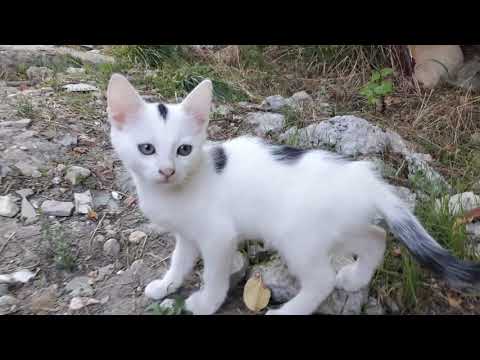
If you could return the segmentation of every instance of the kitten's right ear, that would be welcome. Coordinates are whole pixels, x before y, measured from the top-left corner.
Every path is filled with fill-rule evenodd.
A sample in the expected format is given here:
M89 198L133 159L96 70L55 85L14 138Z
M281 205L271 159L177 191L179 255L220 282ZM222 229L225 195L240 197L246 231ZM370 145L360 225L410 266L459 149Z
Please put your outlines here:
M130 118L134 117L144 105L144 101L126 78L119 74L113 74L110 79L107 91L107 111L109 119L113 125L120 127Z

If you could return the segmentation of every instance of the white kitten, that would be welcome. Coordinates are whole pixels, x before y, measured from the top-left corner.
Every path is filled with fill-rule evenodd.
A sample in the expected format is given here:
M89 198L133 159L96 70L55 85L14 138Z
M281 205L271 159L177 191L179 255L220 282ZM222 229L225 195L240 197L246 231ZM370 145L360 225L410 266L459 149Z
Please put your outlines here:
M114 74L108 86L108 112L111 125L111 137L114 148L134 179L141 209L153 223L172 232L177 238L170 268L162 279L151 282L144 291L152 299L160 299L177 290L190 272L199 256L204 260L203 288L186 299L186 308L195 314L214 314L224 301L229 287L229 276L233 255L239 242L245 239L263 239L266 244L276 249L285 260L291 273L299 280L301 287L299 294L279 308L266 314L308 314L313 313L336 286L352 292L367 285L384 256L385 242L377 237L362 235L376 212L383 214L393 234L402 241L420 262L450 280L474 283L480 279L480 266L457 260L430 237L409 210L373 172L368 162L351 162L325 151L316 150L308 151L267 144L256 138L240 137L218 145L204 145L212 98L212 83L206 80L199 84L181 104L146 104L123 76ZM357 261L343 268L336 275L329 259L332 248L357 255Z

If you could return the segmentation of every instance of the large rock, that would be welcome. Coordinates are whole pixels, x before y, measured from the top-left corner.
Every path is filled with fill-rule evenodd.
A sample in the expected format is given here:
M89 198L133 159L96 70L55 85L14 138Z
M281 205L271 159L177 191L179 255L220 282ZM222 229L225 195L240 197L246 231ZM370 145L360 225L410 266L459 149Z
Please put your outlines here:
M91 52L79 51L71 48L52 45L0 45L0 73L5 73L7 79L17 79L17 71L19 64L26 67L33 66L43 66L50 67L66 65L71 62L72 57L84 63L88 63L96 65L106 63L114 63L114 58L103 55L97 52Z
M0 196L0 216L9 217L13 217L18 213L20 209L19 208L16 204L14 199L10 196L6 195L8 196Z
M302 129L290 129L280 137L282 140L286 140L292 136L296 137L298 146L305 147L334 147L335 151L341 154L351 156L372 154L384 152L389 142L388 137L384 131L365 120L354 116L337 116L325 121L319 122Z
M297 146L310 148L325 147L333 147L335 151L341 154L349 156L355 156L382 153L388 150L406 156L412 153L410 144L402 139L398 134L390 130L385 131L377 126L373 125L366 120L352 115L345 116L337 116L327 120L314 123L304 128L299 129L295 127L291 128L280 136L280 141L287 141L292 138L296 138Z
M285 117L281 114L270 113L262 112L256 112L252 113L248 113L246 119L247 123L254 126L254 131L257 136L264 137L270 133L279 133L283 128L285 121Z

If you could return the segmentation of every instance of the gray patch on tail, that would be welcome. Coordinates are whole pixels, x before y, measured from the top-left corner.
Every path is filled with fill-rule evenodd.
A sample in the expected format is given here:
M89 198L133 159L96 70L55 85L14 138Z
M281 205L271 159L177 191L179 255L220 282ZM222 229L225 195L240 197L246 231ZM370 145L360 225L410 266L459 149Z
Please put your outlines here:
M426 231L410 211L403 207L397 206L391 215L385 217L390 229L393 234L398 239L405 245L417 261L423 266L430 269L436 274L450 282L453 285L473 285L480 282L480 264L460 260L455 257L448 251L440 246Z

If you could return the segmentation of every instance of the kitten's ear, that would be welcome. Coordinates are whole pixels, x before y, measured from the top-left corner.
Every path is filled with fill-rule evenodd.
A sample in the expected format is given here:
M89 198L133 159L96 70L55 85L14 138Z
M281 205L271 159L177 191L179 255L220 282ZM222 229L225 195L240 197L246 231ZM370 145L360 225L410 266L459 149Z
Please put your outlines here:
M197 85L183 101L181 104L185 111L193 116L196 121L198 125L202 126L202 128L206 128L209 119L209 115L211 107L212 99L213 86L211 81L207 79L202 81L201 83Z
M119 74L113 74L110 79L107 91L107 110L111 123L120 127L130 118L137 113L144 105L144 101L126 78Z

